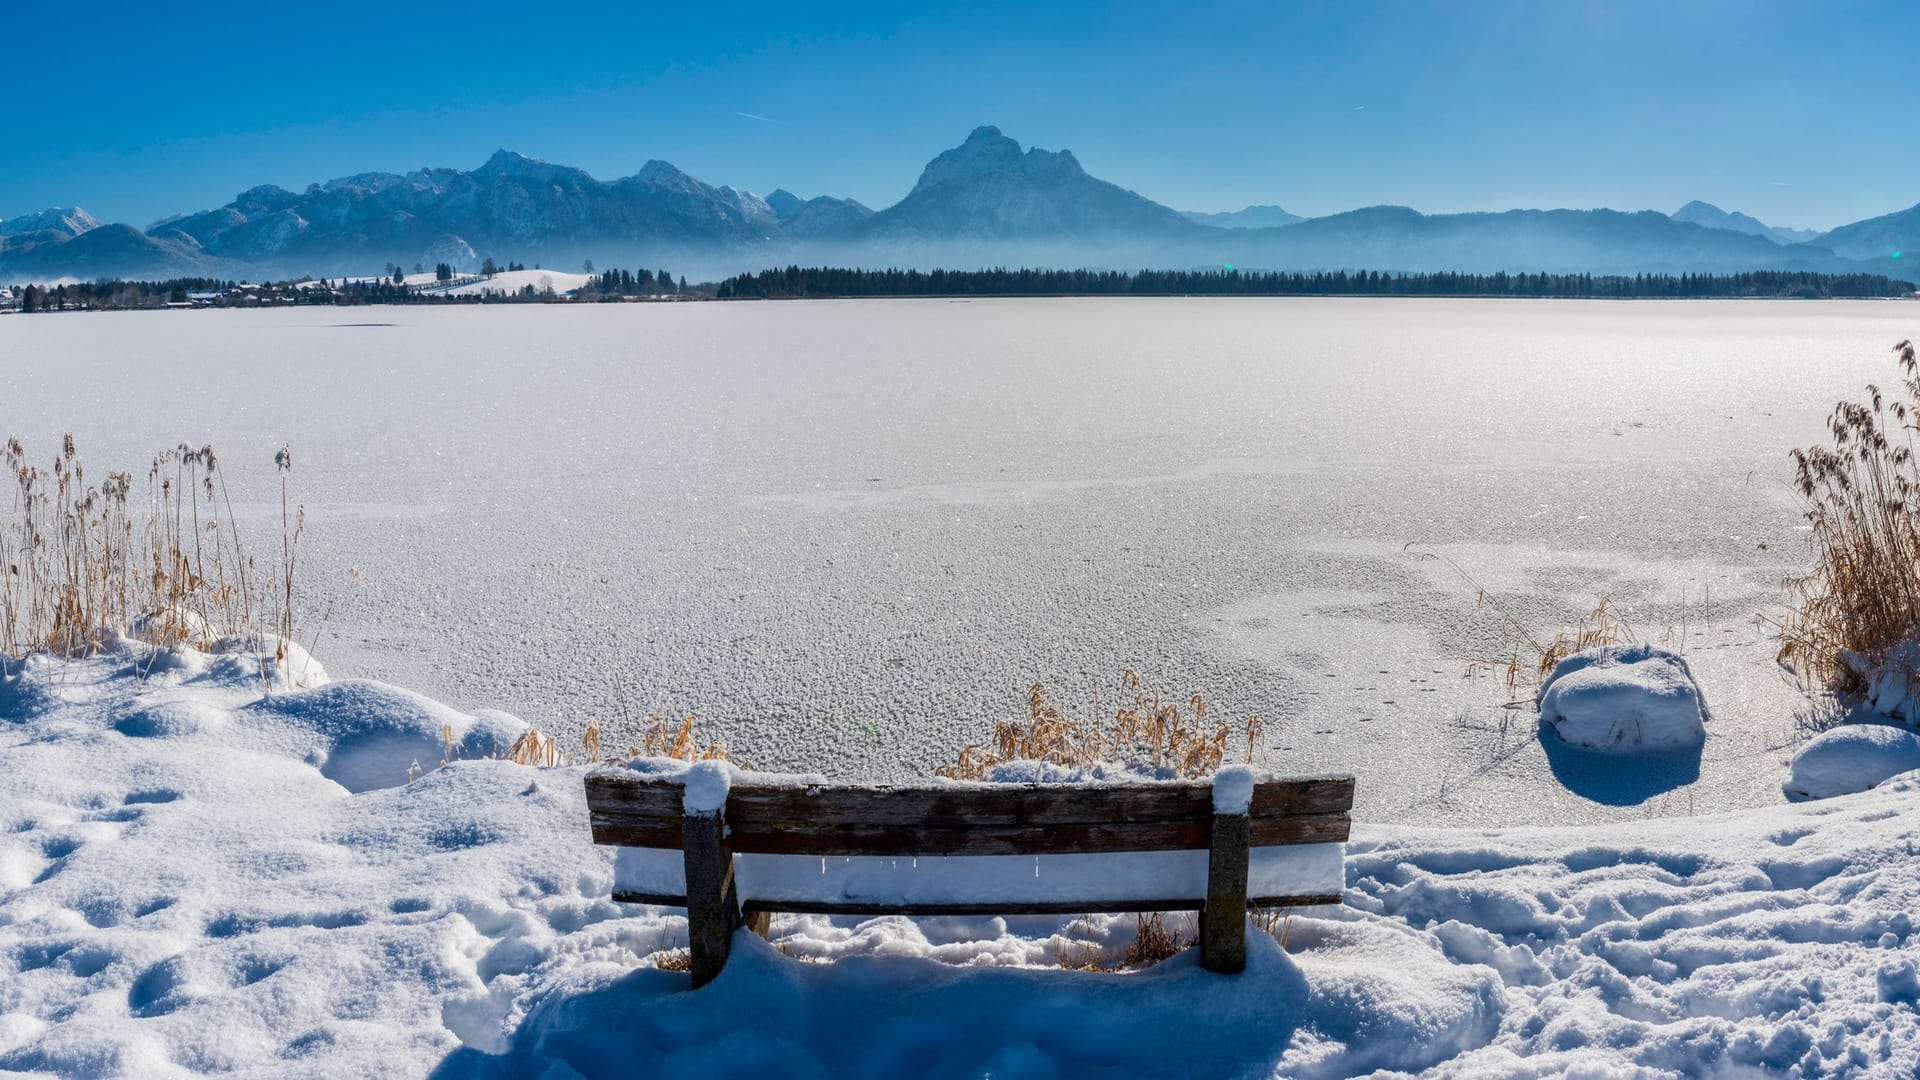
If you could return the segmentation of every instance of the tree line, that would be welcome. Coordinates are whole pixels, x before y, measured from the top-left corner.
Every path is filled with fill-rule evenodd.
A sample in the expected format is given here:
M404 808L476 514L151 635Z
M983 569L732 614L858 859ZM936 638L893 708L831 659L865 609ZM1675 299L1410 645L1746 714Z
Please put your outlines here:
M1875 274L1829 274L1794 271L1758 271L1730 274L1672 274L1596 275L1592 274L1339 271L1118 271L1011 269L1002 268L965 271L874 270L793 266L727 278L717 285L716 296L723 299L942 296L1094 295L1415 296L1588 298L1866 298L1898 296L1916 291L1913 283Z

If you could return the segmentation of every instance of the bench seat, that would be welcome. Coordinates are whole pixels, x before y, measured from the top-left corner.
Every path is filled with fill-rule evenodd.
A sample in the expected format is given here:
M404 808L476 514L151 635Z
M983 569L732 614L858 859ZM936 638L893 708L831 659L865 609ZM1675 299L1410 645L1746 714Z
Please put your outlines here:
M1068 854L904 857L735 854L735 883L743 910L832 914L1004 914L1198 910L1205 901L1209 852L1202 850ZM1281 907L1339 903L1344 884L1342 843L1252 848L1249 854L1248 893L1250 907ZM626 902L685 907L684 861L680 850L620 848L616 855L613 899Z

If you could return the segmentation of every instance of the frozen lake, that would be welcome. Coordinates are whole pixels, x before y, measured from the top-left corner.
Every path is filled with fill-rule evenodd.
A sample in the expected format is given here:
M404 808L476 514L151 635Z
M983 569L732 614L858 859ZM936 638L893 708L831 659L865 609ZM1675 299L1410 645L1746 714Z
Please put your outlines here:
M1357 772L1363 820L1487 825L1634 818L1776 802L1800 697L1774 667L1761 616L1806 559L1785 453L1821 437L1832 402L1893 375L1888 346L1920 331L1920 305L1892 302L1620 302L1283 299L1033 299L109 314L0 319L0 423L44 460L70 430L93 468L141 466L156 448L185 441L219 446L237 496L262 510L274 488L271 452L290 442L309 524L301 633L335 674L380 677L466 707L500 707L559 733L565 745L595 716L617 746L645 713L688 714L754 766L866 777L921 775L1023 708L1027 684L1042 680L1070 712L1110 711L1127 666L1173 697L1204 693L1218 718L1263 714L1275 767ZM1498 680L1462 677L1470 662L1500 652L1500 623L1454 571L1419 550L1453 559L1545 638L1608 596L1648 637L1681 636L1714 714L1699 765L1607 768L1542 747L1530 707L1510 708ZM251 541L278 541L263 512Z

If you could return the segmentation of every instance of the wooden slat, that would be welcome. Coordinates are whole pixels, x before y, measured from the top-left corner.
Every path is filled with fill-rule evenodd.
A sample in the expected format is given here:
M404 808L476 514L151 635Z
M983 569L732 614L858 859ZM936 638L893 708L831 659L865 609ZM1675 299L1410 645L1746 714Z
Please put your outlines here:
M795 913L843 916L892 914L915 916L966 915L1058 915L1168 911L1198 911L1204 906L1204 898L1197 897L1153 900L1041 903L886 904L800 901L743 901L744 913ZM1248 910L1342 904L1343 896L1334 893L1249 897ZM611 898L617 902L683 908L685 897L615 891Z
M843 856L928 856L1023 855L1206 849L1210 845L1208 818L1196 821L1153 823L953 828L927 828L904 825L880 826L837 826L798 822L778 824L730 822L730 838L735 851L768 854ZM1321 814L1286 818L1269 818L1259 823L1257 847L1344 841L1351 827L1346 814Z
M907 856L1025 854L1060 854L1082 852L1196 850L1208 847L1208 828L1204 821L1106 825L951 828L920 828L909 826L831 826L804 822L751 824L730 821L730 840L734 851L766 854ZM1344 812L1286 817L1270 817L1253 822L1251 844L1258 847L1346 841L1352 824ZM630 825L594 813L592 834L596 843L620 846L669 849L682 847L680 822Z

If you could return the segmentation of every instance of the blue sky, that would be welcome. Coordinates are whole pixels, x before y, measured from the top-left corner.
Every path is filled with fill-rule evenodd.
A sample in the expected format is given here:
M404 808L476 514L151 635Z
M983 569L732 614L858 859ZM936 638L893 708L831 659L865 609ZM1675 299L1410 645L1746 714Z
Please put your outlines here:
M1920 93L1911 79L1920 3L1426 3L798 4L221 4L188 5L98 4L65 18L47 11L27 39L8 42L0 80L8 105L0 139L0 216L77 202L103 218L144 224L167 213L217 206L256 182L295 187L349 173L443 165L472 168L500 146L614 178L661 157L712 183L853 196L879 208L904 195L927 159L985 122L1030 145L1072 149L1090 171L1178 208L1217 210L1270 201L1309 215L1386 202L1435 211L1551 206L1672 209L1696 196L1782 225L1824 227L1920 203Z

